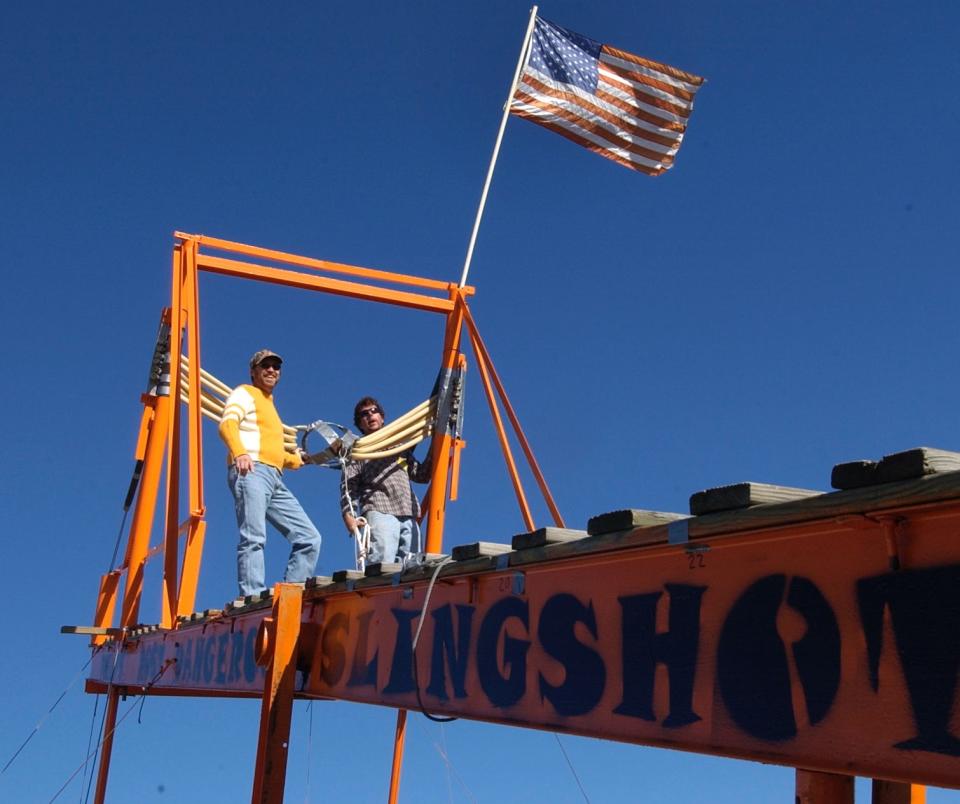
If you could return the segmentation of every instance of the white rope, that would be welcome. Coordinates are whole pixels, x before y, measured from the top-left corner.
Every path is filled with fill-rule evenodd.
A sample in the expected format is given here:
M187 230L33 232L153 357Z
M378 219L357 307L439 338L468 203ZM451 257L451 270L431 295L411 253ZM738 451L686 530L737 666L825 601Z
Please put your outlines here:
M437 403L435 396L423 402L379 430L361 437L354 443L350 457L355 460L362 461L391 457L412 448L432 435ZM201 395L200 403L202 415L218 423L222 417L226 398L232 389L213 375L201 368L200 373ZM190 360L182 354L180 368L180 401L189 404ZM283 424L285 450L292 453L297 452L297 433L299 428Z
M363 519L363 524L361 528L354 528L351 534L354 540L355 560L356 569L361 572L365 571L366 560L369 555L371 533L370 527L365 518L359 517L349 492L349 488L345 475L345 467L346 461L344 456L340 456L341 476L341 482L342 492L346 499L349 512L354 519Z

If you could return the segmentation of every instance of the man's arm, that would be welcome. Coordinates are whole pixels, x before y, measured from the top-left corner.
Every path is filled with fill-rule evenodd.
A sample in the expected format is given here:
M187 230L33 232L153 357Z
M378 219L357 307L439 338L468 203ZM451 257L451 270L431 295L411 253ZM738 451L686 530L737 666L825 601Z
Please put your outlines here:
M239 430L240 424L245 414L239 389L235 389L226 399L224 409L218 429L218 433L228 448L230 459L240 474L244 475L253 469L253 460L247 452L241 440Z
M294 453L284 450L284 469L290 469L295 470L300 468L305 465L304 456L301 449L299 449Z
M432 464L432 441L427 452L427 456L423 462L418 461L414 455L412 450L408 453L407 460L407 467L410 478L415 482L420 483L429 483Z

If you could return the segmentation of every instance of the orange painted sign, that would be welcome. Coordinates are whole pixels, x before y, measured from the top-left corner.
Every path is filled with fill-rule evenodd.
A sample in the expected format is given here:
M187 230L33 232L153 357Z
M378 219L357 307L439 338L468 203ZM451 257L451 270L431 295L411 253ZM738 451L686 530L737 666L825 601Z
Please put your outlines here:
M148 684L151 692L174 691L178 694L236 694L263 695L265 672L255 661L255 644L260 624L270 609L263 609L243 617L227 618L173 631L159 632L126 643L123 650L117 651L117 642L111 642L98 649L88 679L100 685L111 684L131 688L136 695Z
M480 571L455 565L439 577L427 602L428 580L398 581L392 585L341 584L304 592L295 687L297 697L329 697L747 759L847 774L960 788L960 717L957 700L960 643L960 503L918 499L911 505L877 514L842 513L795 525L756 519L757 529L719 535L715 524L689 526L698 538L674 544L645 545L626 537L598 552L578 548L539 563L518 553L501 556L500 567ZM90 676L91 690L111 684L135 693L162 694L262 695L266 673L256 662L257 631L270 609L261 607L126 640L117 656L115 640L99 648Z
M960 516L952 505L949 511L918 509L899 525L902 569L892 571L881 524L860 516L674 545L639 547L457 578L441 578L432 591L415 651L413 644L424 604L426 582L318 597L305 603L307 618L322 624L303 689L310 694L434 712L843 773L960 787L960 728L956 713L956 686L960 655Z

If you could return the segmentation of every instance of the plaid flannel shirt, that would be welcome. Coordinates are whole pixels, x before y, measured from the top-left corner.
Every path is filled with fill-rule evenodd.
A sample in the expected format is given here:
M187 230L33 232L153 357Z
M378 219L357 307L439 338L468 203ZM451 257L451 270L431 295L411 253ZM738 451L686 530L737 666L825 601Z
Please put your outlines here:
M349 461L344 468L341 484L341 510L343 514L362 515L371 510L391 514L398 517L418 517L420 512L419 502L411 487L411 480L420 483L429 482L431 460L429 456L422 463L415 458L412 449L397 456L366 461ZM353 511L350 510L350 501L353 501Z

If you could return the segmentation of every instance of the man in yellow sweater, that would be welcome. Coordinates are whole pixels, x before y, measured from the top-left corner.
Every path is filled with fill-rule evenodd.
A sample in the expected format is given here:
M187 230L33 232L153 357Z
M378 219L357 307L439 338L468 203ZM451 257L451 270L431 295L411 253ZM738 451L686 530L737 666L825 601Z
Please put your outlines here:
M313 575L320 548L321 536L295 497L281 481L284 468L297 469L303 465L301 454L284 451L282 423L273 403L272 395L280 377L282 358L270 350L260 349L250 360L251 385L239 385L227 398L218 431L229 451L228 484L233 493L240 536L237 555L239 590L241 596L257 594L265 589L264 545L266 540L266 523L270 522L292 545L284 577L284 582L302 582Z

